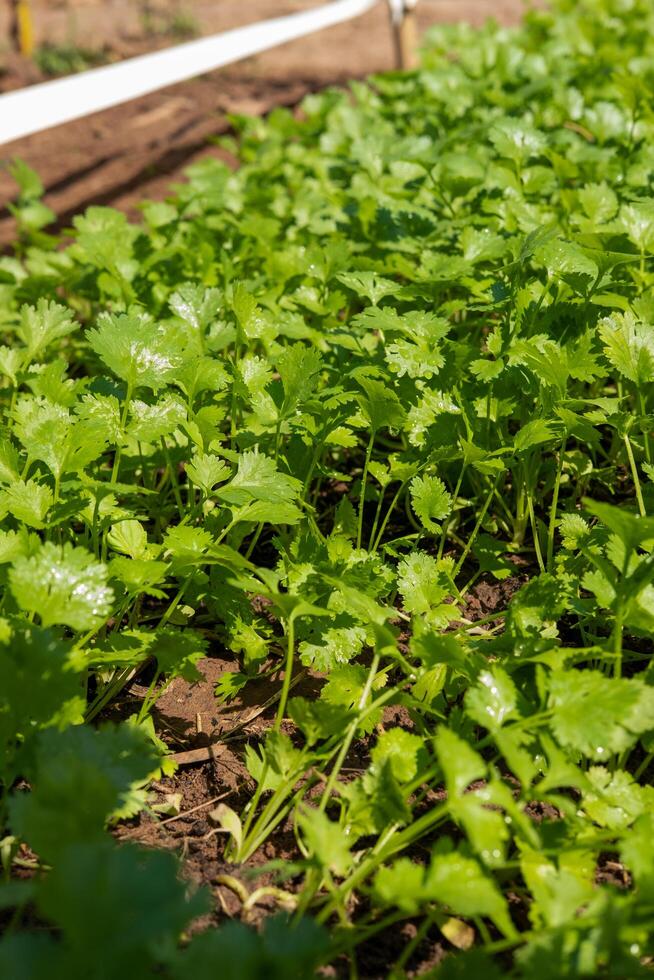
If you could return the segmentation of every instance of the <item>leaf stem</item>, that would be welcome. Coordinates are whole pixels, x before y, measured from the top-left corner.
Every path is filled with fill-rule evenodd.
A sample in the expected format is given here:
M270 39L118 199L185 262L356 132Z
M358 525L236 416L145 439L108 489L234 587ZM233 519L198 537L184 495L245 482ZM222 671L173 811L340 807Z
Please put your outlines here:
M357 541L356 545L359 550L361 547L365 499L368 471L376 433L373 428L367 447L362 476L359 505L358 520Z
M468 555L472 547L481 527L500 479L501 474L497 474L490 491L487 495L481 510L478 516L475 526L455 567L452 578L456 578Z
M464 460L452 496L452 508L450 512L447 516L442 526L437 556L439 560L442 558L446 540L451 521L452 513L459 495L463 480L467 468L467 464Z
M546 570L551 571L553 559L556 522L560 485L562 477L563 466L566 444L565 439L561 447L559 454L550 510L550 515L548 529L547 547Z
M624 433L624 439L626 450L635 490L636 497L639 511L641 517L646 517L646 512L637 467L628 433Z
M294 624L295 620L292 614L289 618L286 632L287 640L287 649L283 683L274 725L272 730L279 732L281 728L281 724L284 716L291 684L294 656L295 634Z
M546 570L541 548L540 537L536 520L531 494L527 493L527 507L532 530L535 552L541 574Z
M349 726L337 757L328 777L318 808L320 812L324 812L330 799L338 776L348 752L360 721L360 712L364 709L372 688L379 666L380 658L379 654L375 653L371 665L367 679L358 702L358 713Z
M378 550L382 540L391 516L397 504L399 498L406 485L407 481L405 479L399 486L393 497L385 516L382 522L371 550L374 554Z

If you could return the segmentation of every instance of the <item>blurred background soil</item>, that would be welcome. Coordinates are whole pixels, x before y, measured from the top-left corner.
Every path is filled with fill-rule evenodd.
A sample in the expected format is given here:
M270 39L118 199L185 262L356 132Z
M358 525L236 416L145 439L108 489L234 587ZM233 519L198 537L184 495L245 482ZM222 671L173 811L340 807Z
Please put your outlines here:
M46 202L64 221L90 204L105 204L131 211L141 198L163 198L170 183L179 179L188 165L204 155L224 156L220 148L208 144L209 137L229 131L228 113L262 114L279 105L295 105L310 91L395 67L386 5L382 4L355 20L323 31L201 77L167 88L127 104L0 146L0 159L5 162L18 155L38 172L46 188ZM9 1L0 4L0 93L61 74L132 56L271 17L282 16L319 5L323 0L45 0L31 0L36 54L28 60L13 53L8 43ZM479 25L490 17L507 26L518 22L526 5L520 0L421 0L417 9L420 32L437 23L463 21ZM17 189L4 167L0 169L0 245L7 246L15 232L7 207Z

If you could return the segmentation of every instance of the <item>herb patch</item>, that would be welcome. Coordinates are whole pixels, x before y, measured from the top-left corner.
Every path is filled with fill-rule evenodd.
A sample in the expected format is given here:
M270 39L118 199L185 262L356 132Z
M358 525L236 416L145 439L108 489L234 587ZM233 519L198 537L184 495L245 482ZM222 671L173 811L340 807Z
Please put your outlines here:
M651 445L654 360L652 14L644 0L601 0L530 14L520 30L449 28L432 34L420 69L309 97L298 114L277 110L266 120L238 119L238 172L212 159L196 164L166 202L145 202L140 225L107 208L91 207L61 239L50 235L38 177L17 163L19 236L13 256L0 259L2 418L0 446L0 693L2 862L0 963L7 976L202 977L310 977L641 976L651 971L654 888L652 760L654 751L654 464Z

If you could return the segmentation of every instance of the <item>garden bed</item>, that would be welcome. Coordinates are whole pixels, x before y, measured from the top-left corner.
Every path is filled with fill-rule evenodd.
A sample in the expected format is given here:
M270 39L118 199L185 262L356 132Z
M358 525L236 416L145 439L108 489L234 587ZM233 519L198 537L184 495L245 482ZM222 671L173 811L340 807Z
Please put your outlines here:
M142 202L135 222L116 209L92 206L56 236L34 172L18 164L15 255L0 259L4 430L0 453L3 618L0 625L0 695L2 859L0 969L12 976L166 977L249 980L298 978L644 976L651 972L654 865L652 858L654 508L651 399L654 376L654 166L648 5L605 0L531 15L519 31L450 27L432 35L420 72L387 74L309 95L299 107L236 120L214 156L198 158L163 201Z

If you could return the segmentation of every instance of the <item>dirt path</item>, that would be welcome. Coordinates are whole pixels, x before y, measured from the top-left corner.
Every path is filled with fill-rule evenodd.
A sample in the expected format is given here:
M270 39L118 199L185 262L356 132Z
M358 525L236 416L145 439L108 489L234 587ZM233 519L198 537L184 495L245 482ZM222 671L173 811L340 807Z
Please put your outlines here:
M393 54L386 10L380 5L362 17L189 82L179 84L127 104L0 147L4 161L18 155L39 172L47 189L46 201L64 220L94 202L130 209L143 197L162 198L170 182L181 177L184 169L199 156L221 152L207 145L208 137L228 130L227 113L264 113L276 106L296 104L308 91L393 67ZM113 47L126 56L143 50L144 40L134 21L135 4L112 0L99 7L93 3L75 6L75 40L78 44L110 40ZM317 0L224 0L220 3L185 3L204 34L317 5ZM517 22L523 9L522 0L423 0L418 8L420 30L439 22L462 20L479 23L491 16L505 23ZM35 2L35 21L42 40L65 40L71 11L49 6ZM16 189L8 175L0 169L0 245L8 245L15 232L6 208ZM24 72L5 75L4 88L27 81Z

